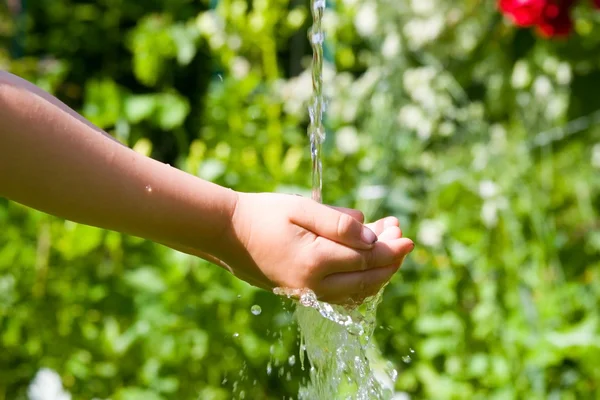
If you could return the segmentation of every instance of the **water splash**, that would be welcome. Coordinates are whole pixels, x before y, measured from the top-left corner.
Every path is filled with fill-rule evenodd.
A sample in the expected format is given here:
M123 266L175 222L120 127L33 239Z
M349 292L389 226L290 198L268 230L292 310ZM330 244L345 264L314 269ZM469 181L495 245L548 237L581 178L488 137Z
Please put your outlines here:
M362 305L354 307L336 306L319 301L312 291L305 289L285 289L277 288L274 293L298 300L298 305L295 314L301 334L299 359L304 370L305 355L310 365L309 374L311 380L300 389L298 400L342 399L363 400L389 400L393 395L393 385L397 378L397 372L391 363L385 363L372 337L376 326L376 310L381 300L381 293L365 301Z

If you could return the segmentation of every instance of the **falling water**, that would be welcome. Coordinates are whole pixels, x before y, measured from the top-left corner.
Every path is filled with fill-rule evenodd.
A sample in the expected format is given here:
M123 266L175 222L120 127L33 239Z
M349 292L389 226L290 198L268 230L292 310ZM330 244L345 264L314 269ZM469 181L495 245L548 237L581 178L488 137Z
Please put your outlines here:
M390 363L383 362L372 337L376 324L376 309L381 299L381 293L374 297L366 300L362 305L351 308L332 305L318 301L314 293L308 290L290 290L276 289L275 293L299 299L299 304L295 312L301 335L299 360L303 369L305 356L308 360L310 381L300 389L299 400L387 400L393 396L393 386L397 376L397 372ZM322 19L326 5L326 0L311 0L313 24L309 32L309 39L313 49L312 77L313 81L313 95L309 108L310 124L308 130L310 138L312 166L312 199L318 202L322 202L322 173L321 150L325 135L323 120L325 105L323 93L323 44L325 36L322 27Z
M311 9L313 17L313 24L309 32L309 38L313 51L312 71L313 93L312 99L309 109L310 124L308 129L311 145L312 173L312 197L315 201L322 202L322 171L321 152L322 144L325 139L325 130L323 124L324 107L325 105L323 93L323 44L325 36L322 27L322 20L326 5L326 0L311 0Z

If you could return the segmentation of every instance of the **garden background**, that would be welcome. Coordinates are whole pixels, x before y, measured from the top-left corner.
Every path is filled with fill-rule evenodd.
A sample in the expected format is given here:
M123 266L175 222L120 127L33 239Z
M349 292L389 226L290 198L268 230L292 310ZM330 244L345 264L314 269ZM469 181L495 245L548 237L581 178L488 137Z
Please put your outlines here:
M405 235L416 240L416 249L386 289L375 337L386 358L394 362L400 374L395 389L412 399L600 399L600 14L585 0L572 9L572 32L567 37L547 38L534 28L519 28L490 0L330 0L324 23L328 41L326 75L328 137L324 149L324 202L363 209L370 220L390 214L399 216ZM206 179L240 190L309 193L310 171L306 105L312 92L310 72L311 49L305 35L311 23L308 1L295 0L87 0L9 0L0 4L0 66L41 86L134 149ZM278 399L295 397L305 371L286 360L299 349L290 303L234 279L218 267L142 240L60 220L0 199L0 399L26 399L29 385L42 367L56 371L73 399ZM263 308L259 316L249 312L254 304Z

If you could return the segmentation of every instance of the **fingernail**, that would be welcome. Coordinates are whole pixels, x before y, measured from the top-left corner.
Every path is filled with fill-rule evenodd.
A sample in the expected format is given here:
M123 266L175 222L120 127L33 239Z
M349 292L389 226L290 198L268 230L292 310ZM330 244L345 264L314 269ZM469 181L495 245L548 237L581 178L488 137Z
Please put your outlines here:
M411 242L411 247L410 245L409 253L413 251L415 247L415 243L413 242Z
M370 245L375 243L377 241L377 237L375 233L368 228L367 227L363 227L361 235L361 239L366 243Z

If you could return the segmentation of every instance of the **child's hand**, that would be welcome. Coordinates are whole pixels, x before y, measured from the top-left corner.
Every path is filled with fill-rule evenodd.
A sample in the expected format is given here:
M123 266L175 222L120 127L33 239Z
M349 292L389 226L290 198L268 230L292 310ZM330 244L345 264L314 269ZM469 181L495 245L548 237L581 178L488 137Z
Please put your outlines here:
M227 265L232 273L253 285L267 289L281 287L298 289L305 288L313 290L321 300L336 303L343 303L353 299L360 299L376 293L392 276L398 269L403 259L414 247L412 240L402 238L397 219L393 218L384 219L368 227L362 224L362 213L351 210L337 210L302 197L277 194L252 194L240 193L232 223L231 236L227 242L231 245L215 255Z

